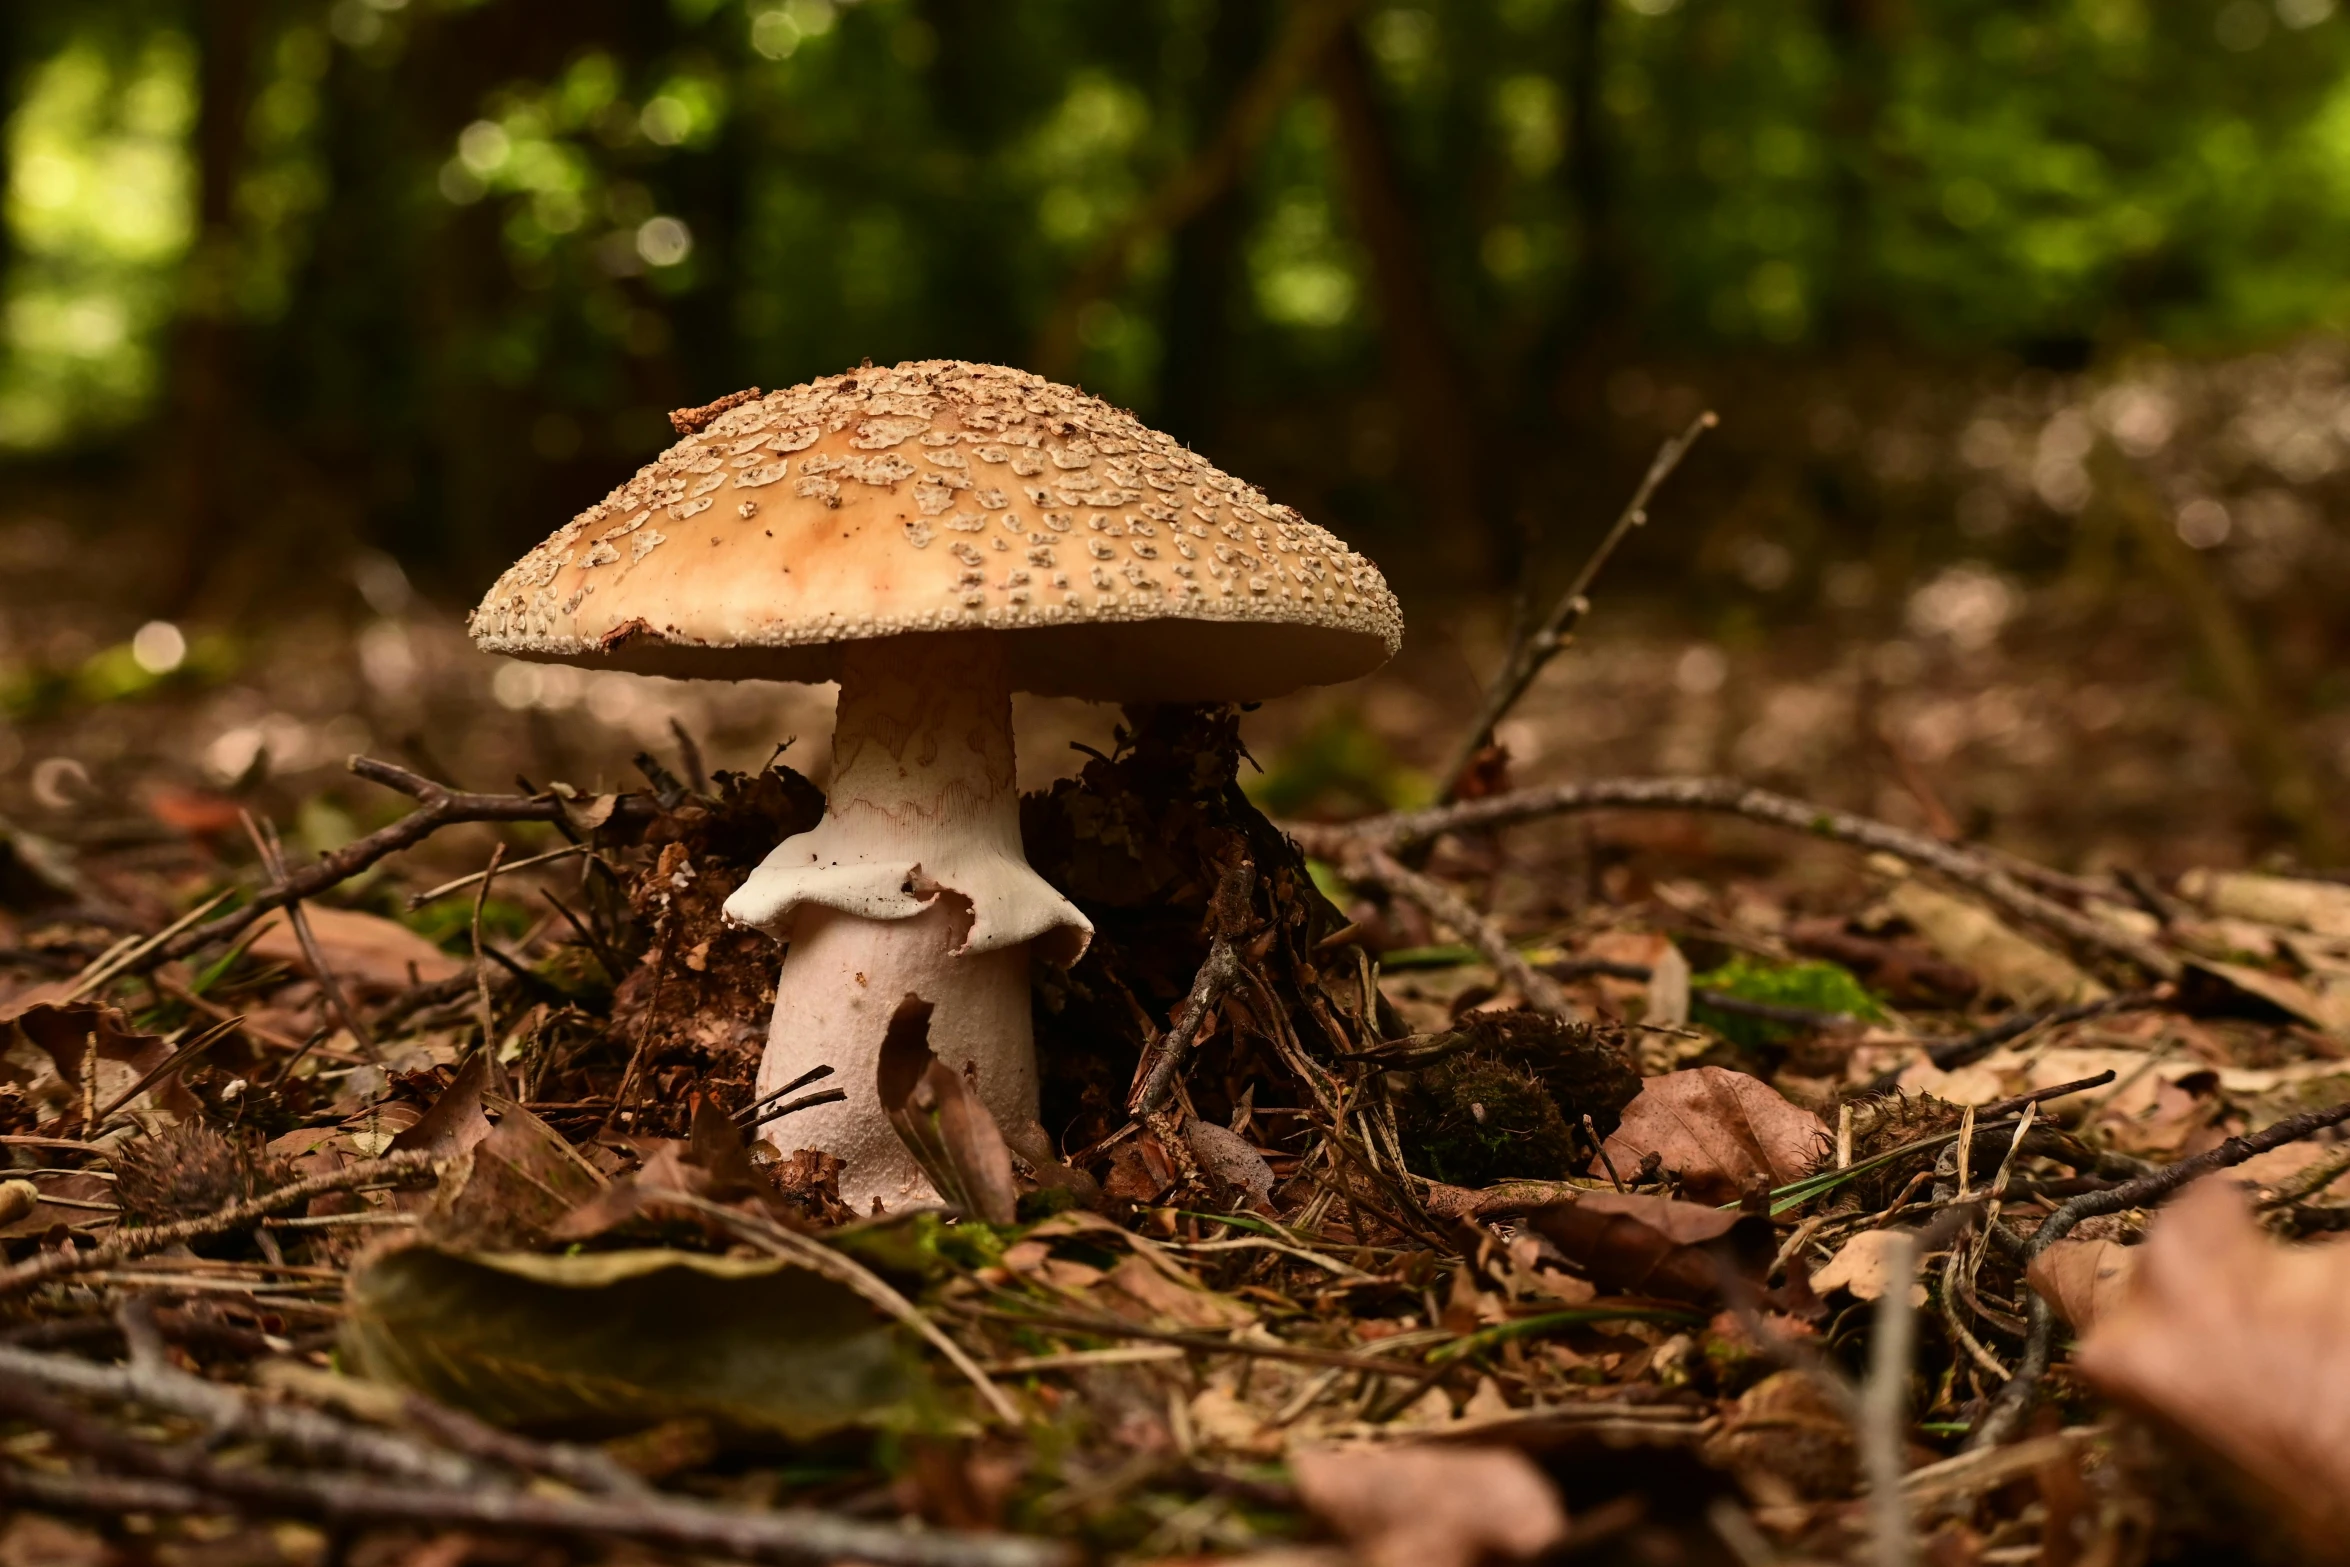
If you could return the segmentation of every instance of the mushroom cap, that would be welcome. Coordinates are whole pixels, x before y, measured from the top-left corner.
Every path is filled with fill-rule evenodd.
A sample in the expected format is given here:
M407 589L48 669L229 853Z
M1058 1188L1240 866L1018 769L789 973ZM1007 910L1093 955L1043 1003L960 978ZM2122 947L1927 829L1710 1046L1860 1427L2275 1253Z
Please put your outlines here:
M1104 401L1014 368L928 360L854 371L732 405L536 547L497 581L469 621L482 649L521 658L683 677L832 680L840 643L918 633L993 630L1005 637L1016 689L1109 700L1250 700L1369 673L1397 650L1403 627L1396 600L1375 566L1333 536Z

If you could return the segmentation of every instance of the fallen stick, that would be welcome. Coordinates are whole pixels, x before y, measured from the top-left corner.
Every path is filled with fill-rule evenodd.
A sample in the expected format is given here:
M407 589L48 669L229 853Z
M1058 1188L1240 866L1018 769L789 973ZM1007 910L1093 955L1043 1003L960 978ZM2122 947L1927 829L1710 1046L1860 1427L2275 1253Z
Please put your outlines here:
M2154 1204L2197 1178L2247 1162L2257 1156L2350 1120L2350 1100L2336 1105L2286 1118L2258 1134L2231 1138L2212 1149L2102 1190L2071 1198L2048 1216L2023 1246L2021 1260L2025 1267L2087 1219ZM1998 1446L2027 1414L2052 1357L2057 1318L2047 1299L2033 1290L2025 1352L2016 1371L1968 1439L1970 1450Z
M185 930L118 965L111 977L142 972L235 936L272 910L322 893L386 857L422 841L445 825L479 821L562 821L565 803L551 795L533 796L476 794L452 790L401 768L369 758L352 757L350 771L423 802L419 809L316 860L229 914Z
M2015 916L2170 980L2181 972L2181 961L2167 950L2038 894L1973 852L1892 825L1785 796L1729 778L1659 777L1606 779L1514 791L1448 805L1369 818L1344 825L1283 824L1308 853L1344 863L1367 848L1395 850L1453 832L1488 830L1550 816L1602 809L1689 810L1734 815L1892 855L1928 869L1975 892Z
M398 1435L351 1424L304 1406L256 1401L229 1387L194 1376L167 1364L106 1366L68 1357L0 1345L0 1378L15 1378L59 1393L137 1404L202 1421L216 1439L261 1439L278 1443L308 1459L344 1465L420 1483L462 1487L483 1482L486 1473L469 1461Z
M1075 1567L1077 1551L1061 1542L908 1529L798 1509L754 1513L660 1495L557 1497L492 1484L458 1488L433 1484L393 1483L347 1474L273 1470L220 1464L199 1446L167 1447L138 1439L89 1416L20 1378L0 1375L0 1408L47 1429L67 1446L147 1478L42 1474L0 1462L0 1492L24 1504L83 1512L104 1511L288 1513L343 1525L403 1523L515 1533L628 1538L692 1552L767 1562L867 1562L879 1567Z
M1549 661L1572 643L1574 630L1590 607L1588 592L1624 538L1648 521L1647 504L1701 435L1719 422L1711 410L1698 414L1685 431L1664 441L1623 510L1541 624L1526 628L1507 653L1502 671L1486 694L1477 717L1456 748L1443 774L1443 800L1450 803L1471 761L1491 739L1494 729L1531 687Z
M425 1150L408 1150L305 1178L202 1217L122 1231L114 1238L91 1249L50 1249L0 1271L0 1296L16 1293L58 1278L104 1268L169 1247L243 1228L269 1215L319 1196L365 1185L435 1172L439 1162Z
M1245 860L1225 873L1214 899L1223 927L1219 930L1184 1002L1163 1037L1159 1040L1129 1102L1129 1114L1139 1121L1158 1111L1172 1092L1175 1077L1211 1011L1243 977L1243 966L1228 930L1245 916L1255 879L1254 863Z
M1350 880L1379 885L1419 906L1432 918L1450 928L1485 958L1505 982L1515 987L1531 1006L1565 1022L1581 1021L1581 1014L1555 980L1536 969L1517 951L1499 927L1441 881L1405 865L1373 841L1350 842L1340 855L1340 871Z

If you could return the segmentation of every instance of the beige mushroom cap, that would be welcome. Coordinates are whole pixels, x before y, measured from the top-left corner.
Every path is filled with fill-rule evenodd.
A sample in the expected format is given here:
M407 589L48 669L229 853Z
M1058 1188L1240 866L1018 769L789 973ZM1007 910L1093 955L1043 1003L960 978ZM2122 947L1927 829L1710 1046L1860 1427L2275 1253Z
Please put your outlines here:
M481 648L516 657L686 677L831 680L837 644L909 633L984 630L1003 633L1017 689L1112 700L1247 700L1367 674L1395 652L1403 629L1397 602L1376 567L1341 541L1104 401L1012 368L928 360L851 372L732 405L530 552L494 585L469 622Z

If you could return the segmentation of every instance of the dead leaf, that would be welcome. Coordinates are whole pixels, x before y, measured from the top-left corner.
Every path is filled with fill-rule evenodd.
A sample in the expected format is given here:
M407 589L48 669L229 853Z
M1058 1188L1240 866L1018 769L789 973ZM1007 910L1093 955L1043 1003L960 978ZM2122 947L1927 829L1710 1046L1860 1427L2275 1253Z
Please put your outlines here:
M2061 1006L2105 997L2109 990L2058 953L2019 934L1978 904L1950 895L1911 879L1899 883L1886 899L1886 907L1916 930L1942 957L1979 977L1985 989L2026 1007Z
M1830 1137L1825 1124L1754 1077L1717 1067L1704 1067L1648 1078L1604 1146L1617 1171L1631 1172L1653 1151L1660 1156L1663 1168L1678 1175L1688 1196L1697 1201L1735 1202L1748 1182L1760 1174L1777 1187L1809 1174ZM1588 1174L1605 1175L1605 1164L1595 1158Z
M1876 1301L1885 1295L1892 1286L1891 1255L1898 1232L1879 1229L1863 1231L1849 1239L1828 1263L1810 1276L1812 1290L1822 1295L1841 1288L1862 1301ZM1924 1306L1928 1292L1912 1275L1909 1295L1914 1306Z
M119 1009L92 1001L38 1002L24 1006L7 1020L6 1049L0 1056L0 1079L17 1082L51 1116L72 1115L85 1104L102 1111L134 1084L169 1061L175 1049L160 1036L137 1031ZM176 1074L142 1092L125 1107L134 1111L163 1110L172 1119L192 1119L201 1113L200 1103Z
M1759 1290L1776 1251L1770 1223L1754 1215L1651 1195L1594 1192L1531 1211L1525 1223L1556 1246L1561 1256L1603 1290L1698 1302L1711 1300L1718 1294L1725 1267Z
M1751 1495L1781 1494L1789 1501L1847 1494L1853 1485L1857 1463L1851 1422L1846 1412L1809 1372L1784 1369L1770 1375L1738 1398L1723 1415L1720 1429L1707 1442L1703 1453L1708 1463L1736 1474Z
M1525 1455L1510 1447L1417 1446L1325 1447L1295 1453L1291 1467L1304 1502L1350 1544L1365 1567L1475 1567L1484 1560L1525 1560L1559 1545L1567 1533L1567 1514L1553 1486Z
M324 960L339 981L358 991L395 992L419 983L439 982L467 972L469 965L399 923L371 913L304 903L303 912ZM249 949L257 957L282 962L306 974L309 964L285 911L277 910L264 917Z
M422 1244L371 1255L351 1275L343 1350L365 1376L413 1388L501 1424L569 1423L622 1430L655 1421L702 1417L729 1428L772 1431L800 1440L851 1425L917 1421L923 1413L897 1330L847 1287L777 1260L720 1257L668 1250L628 1250L572 1256L463 1252Z
M394 1135L389 1146L392 1151L424 1150L445 1161L467 1152L491 1135L493 1127L483 1108L483 1093L490 1085L493 1063L489 1052L477 1049L459 1066L448 1087L415 1123Z
M451 1157L431 1198L421 1232L430 1239L455 1249L528 1249L549 1243L555 1226L605 1189L605 1179L547 1123L512 1102L496 1102L500 1120L482 1138Z
M1262 1154L1238 1134L1221 1125L1195 1117L1188 1120L1184 1130L1185 1139L1203 1172L1242 1199L1238 1206L1250 1209L1263 1209L1269 1203L1275 1182L1273 1171Z
M2264 1235L2233 1182L2197 1182L2154 1219L2123 1298L2100 1314L2078 1351L2077 1367L2098 1388L2155 1416L2226 1459L2273 1500L2323 1559L2340 1560L2350 1528L2350 1310L2350 1245L2285 1246Z
M927 1042L932 1004L909 993L891 1015L876 1067L880 1102L891 1123L944 1200L967 1215L994 1224L1011 1224L1016 1218L1017 1196L1009 1150L992 1116L969 1083L932 1053Z
M2107 1239L2060 1240L2032 1261L2026 1273L2026 1282L2077 1332L2086 1333L2127 1295L2141 1248L2131 1248Z
M1257 1313L1245 1306L1191 1282L1179 1282L1141 1256L1127 1256L1093 1287L1092 1293L1107 1308L1126 1319L1190 1328L1222 1330L1254 1321Z
M2200 869L2187 872L2178 883L2180 893L2219 914L2301 929L2325 935L2350 937L2350 885L2244 872L2215 872Z

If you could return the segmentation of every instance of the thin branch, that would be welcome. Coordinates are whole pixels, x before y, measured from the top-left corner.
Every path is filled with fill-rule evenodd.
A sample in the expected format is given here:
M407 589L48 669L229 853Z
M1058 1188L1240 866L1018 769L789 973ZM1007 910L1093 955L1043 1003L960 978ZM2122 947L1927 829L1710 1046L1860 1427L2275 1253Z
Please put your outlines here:
M410 895L406 906L412 911L438 899L487 879L490 873L485 870L460 877L423 892ZM511 862L501 868L503 872L512 873L571 856L592 852L591 846L575 842L551 851Z
M1158 1044L1129 1101L1129 1113L1139 1121L1160 1109L1173 1089L1175 1078L1209 1015L1243 976L1243 966L1228 930L1219 930L1179 1012ZM1216 898L1217 907L1236 917L1248 904L1255 878L1253 862L1244 861L1228 872Z
M1916 1269L1916 1239L1909 1231L1891 1230L1884 1260L1885 1288L1876 1306L1869 1378L1860 1393L1855 1432L1870 1490L1869 1503L1878 1567L1909 1567L1916 1559L1916 1548L1902 1476L1906 1469L1908 1384L1911 1377L1916 1315L1911 1293Z
M148 1365L103 1366L75 1358L0 1346L0 1376L29 1381L56 1392L136 1404L201 1420L214 1440L257 1438L274 1442L307 1457L428 1484L467 1487L486 1478L473 1463L398 1435L355 1425L300 1405L257 1401L221 1384L190 1375L165 1362Z
M371 758L353 757L348 765L351 772L421 801L421 808L316 860L229 914L185 930L123 964L117 974L144 972L234 937L272 910L322 893L390 855L414 846L445 825L479 821L562 821L565 803L550 795L531 796L478 794L454 791L406 770Z
M1533 967L1514 947L1499 927L1441 881L1404 865L1385 849L1367 841L1349 843L1340 862L1341 873L1350 880L1377 884L1415 904L1478 950L1504 981L1518 990L1532 1007L1564 1021L1581 1021L1581 1014L1557 982Z
M489 861L480 877L473 902L470 927L479 1020L482 1036L481 1049L490 1052L490 1059L495 1062L497 1045L492 994L484 959L483 919L487 901L496 876L504 861L507 846L501 841L494 847Z
M51 1280L100 1269L173 1246L242 1229L269 1215L319 1196L370 1184L435 1173L438 1162L424 1150L409 1150L349 1165L340 1170L313 1175L199 1218L126 1230L95 1248L48 1250L0 1271L0 1296L17 1293Z
M1588 593L1624 538L1648 520L1647 507L1659 487L1669 477L1701 435L1719 422L1711 410L1700 413L1682 433L1664 441L1625 507L1549 613L1539 624L1526 628L1510 648L1500 675L1488 690L1475 720L1463 737L1444 773L1443 800L1450 803L1463 775L1478 752L1490 743L1494 729L1530 688L1551 659L1570 645L1575 630L1590 608Z
M1307 852L1342 862L1366 844L1393 850L1453 832L1490 830L1544 817L1595 810L1692 810L1734 815L1891 855L1928 869L1980 895L2015 916L2168 979L2182 972L2179 958L2156 945L2035 893L1970 851L1878 821L1779 794L1729 778L1657 777L1607 779L1519 790L1453 804L1375 817L1343 825L1283 824Z
M2088 1218L2150 1206L2192 1181L2350 1121L2350 1101L2284 1119L2257 1134L2231 1138L2216 1147L2103 1190L2071 1198L2047 1217L2024 1245L2023 1261L2027 1266ZM1999 1446L2027 1414L2052 1357L2057 1318L2047 1300L2033 1290L2025 1355L2016 1373L1970 1436L1969 1448Z
M313 978L326 998L333 1013L370 1061L380 1061L380 1052L372 1032L327 961L302 906L301 899L288 899L283 906L289 923ZM275 887L284 888L289 880L280 841L273 825L260 825L249 811L240 809L239 816Z
M402 1523L447 1529L628 1538L693 1554L782 1563L869 1562L878 1567L1074 1567L1080 1556L1073 1545L1037 1539L914 1529L800 1509L753 1512L660 1495L560 1497L489 1484L464 1489L343 1474L260 1469L219 1463L200 1446L164 1447L118 1432L24 1382L0 1379L0 1400L14 1414L46 1428L66 1444L146 1478L44 1473L0 1463L0 1492L28 1505L87 1513L152 1512L168 1514L223 1511L291 1514L343 1525Z

